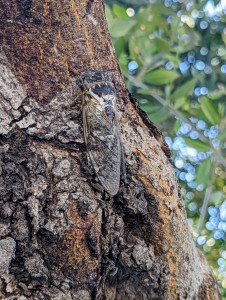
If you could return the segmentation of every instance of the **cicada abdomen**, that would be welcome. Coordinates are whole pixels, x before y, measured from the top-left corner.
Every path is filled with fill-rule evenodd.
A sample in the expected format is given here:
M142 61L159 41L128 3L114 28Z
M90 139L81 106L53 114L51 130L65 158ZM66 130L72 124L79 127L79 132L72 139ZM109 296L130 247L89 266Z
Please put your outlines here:
M112 82L107 80L109 76L105 73L97 72L91 72L86 74L84 81L83 106L82 110L83 114L83 118L84 138L88 155L97 177L104 189L112 196L117 194L120 183L120 176L122 151L116 105L116 93L115 88Z

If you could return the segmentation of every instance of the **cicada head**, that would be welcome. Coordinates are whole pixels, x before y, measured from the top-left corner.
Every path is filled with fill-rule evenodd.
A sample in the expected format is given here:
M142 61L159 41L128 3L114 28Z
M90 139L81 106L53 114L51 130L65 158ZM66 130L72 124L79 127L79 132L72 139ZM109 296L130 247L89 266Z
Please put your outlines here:
M88 71L90 72L84 74L84 87L87 92L103 106L108 105L113 105L116 100L116 92L113 82L112 84L112 79L110 73L105 71L106 72L96 71Z
M114 86L110 83L96 83L89 88L89 93L103 105L105 106L107 104L113 104L116 98L116 92Z

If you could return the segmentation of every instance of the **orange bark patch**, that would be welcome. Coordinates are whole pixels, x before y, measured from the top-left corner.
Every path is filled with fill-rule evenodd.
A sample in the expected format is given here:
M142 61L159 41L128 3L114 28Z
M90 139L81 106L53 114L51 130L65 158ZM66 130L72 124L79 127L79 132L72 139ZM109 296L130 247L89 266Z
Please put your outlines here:
M158 208L159 210L159 215L164 222L159 224L161 232L164 232L164 241L163 239L157 247L164 249L165 255L170 271L171 276L168 285L168 294L173 296L177 289L176 286L176 279L180 273L181 260L185 258L182 257L183 252L175 247L178 243L177 238L179 238L175 234L175 229L170 226L172 222L172 217L176 214L180 216L183 221L184 217L181 211L178 207L178 202L175 197L174 190L169 185L169 180L164 175L160 174L158 175L155 166L148 157L148 156L139 149L135 147L132 150L138 155L141 161L141 165L138 170L137 177L142 183L147 191L157 199L159 204ZM159 180L159 184L158 186L162 189L156 189L149 178L149 174L155 175L155 179L158 176ZM180 232L182 227L183 229L185 224L178 224L178 232ZM153 160L157 161L158 157L154 155ZM182 231L179 236L183 236Z
M61 257L60 261L60 267L64 269L71 270L71 272L79 271L79 274L76 274L76 279L82 282L86 282L89 274L95 275L94 274L98 275L98 268L100 263L97 257L91 255L89 247L87 243L87 236L91 227L95 228L94 229L95 235L98 241L97 244L97 252L100 253L99 244L99 239L101 227L97 214L91 214L87 216L85 221L78 213L76 206L73 204L70 208L68 214L69 220L73 222L71 229L66 233L64 238L63 247L60 251L59 256Z
M84 30L85 38L88 51L88 55L90 59L91 63L91 64L92 67L96 67L96 63L97 64L95 60L93 46L92 47L93 43L93 42L89 35L88 31L85 28Z
M161 193L162 193L166 196L172 196L173 192L171 187L169 186L169 182L168 178L166 178L161 174L158 175L159 179L159 186L161 186ZM154 171L153 168L153 166L149 159L142 151L137 148L133 148L133 149L139 156L143 164L150 169L150 173ZM145 187L151 191L152 190L151 194L155 195L156 193L157 192L157 196L159 196L159 190L158 192L155 190L150 180L144 176L138 173L138 178L141 180ZM152 188L149 187L152 186Z
M74 15L78 25L79 25L80 28L81 26L81 24L79 15L77 11L74 7L74 4L72 0L71 5L73 13L73 15Z
M153 196L155 192L155 191L153 186L150 180L144 176L143 176L139 174L137 175L138 177L138 179L142 182L146 189L148 193L152 194Z

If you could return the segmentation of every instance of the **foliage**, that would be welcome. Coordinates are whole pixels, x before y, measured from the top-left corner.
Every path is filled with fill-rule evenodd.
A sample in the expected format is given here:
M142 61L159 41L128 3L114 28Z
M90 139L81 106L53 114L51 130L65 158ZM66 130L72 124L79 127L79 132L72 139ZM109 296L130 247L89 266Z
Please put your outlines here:
M122 72L132 93L137 98L142 109L146 111L151 120L164 132L166 141L171 149L175 168L181 183L189 221L195 238L199 246L205 253L219 282L222 294L226 298L226 248L225 244L226 236L226 157L226 116L226 89L224 85L226 78L226 10L223 6L223 1L178 1L174 0L156 1L145 1L127 0L120 4L115 1L108 1L106 11L109 27Z

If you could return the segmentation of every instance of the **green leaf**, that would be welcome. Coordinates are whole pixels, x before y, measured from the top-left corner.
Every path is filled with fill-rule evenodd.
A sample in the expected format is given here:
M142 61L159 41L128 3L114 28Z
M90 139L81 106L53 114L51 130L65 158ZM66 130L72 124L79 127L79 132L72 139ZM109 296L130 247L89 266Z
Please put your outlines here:
M149 117L152 122L156 124L159 123L161 123L167 120L170 116L169 112L160 110L158 111L157 112L148 114Z
M208 158L199 165L196 177L196 181L198 185L201 184L205 185L203 186L206 187L208 185L210 177L211 171L211 160L212 159Z
M117 4L113 4L113 11L115 15L116 16L120 19L124 19L129 18L126 12L126 11L125 7L121 6Z
M126 65L127 67L128 62L128 58L127 54L123 51L124 52L121 52L119 57L120 65Z
M225 103L219 102L217 106L217 111L218 111L220 116L226 115L225 114L225 110L226 108L224 104ZM221 124L221 121L220 122Z
M172 62L173 63L175 67L179 66L180 62L181 62L178 56L176 55L174 55L170 53L166 53L165 56L165 58Z
M174 71L160 70L157 70L150 72L144 75L143 78L144 82L151 83L149 84L159 85L168 84L172 82L177 79L179 75Z
M118 57L120 56L123 51L124 53L125 45L125 41L123 37L119 38L113 40L114 44L115 51Z
M111 28L111 32L110 30L111 36L116 38L121 37L127 34L136 23L136 21L134 20L118 20L114 22Z
M177 98L174 103L174 107L177 109L183 106L184 106L184 105L186 102L186 98L184 97L180 97L182 98Z
M161 105L159 104L153 104L149 102L148 103L142 104L140 104L140 108L145 111L145 112L149 114L150 113L154 113L152 112L159 111L161 109Z
M114 16L113 18L112 12L109 6L107 5L105 5L105 14L107 21L109 29L110 29L114 21Z
M135 57L135 59L141 57L141 58L145 65L150 65L148 64L152 61L152 57L155 55L153 54L156 50L156 48L155 44L152 43L150 39L148 39L144 36L136 36L137 31L135 31L132 37L130 37L129 45L130 55L131 57Z
M221 191L216 191L212 193L212 198L211 196L212 200L211 198L212 202L216 205L218 205L222 204L223 201L225 197L225 194Z
M121 70L126 71L127 71L128 59L127 54L125 52L121 52L121 53L118 59L119 59L119 62Z
M208 121L205 115L201 109L200 108L200 107L191 108L190 104L186 109L187 113L187 115L188 117L193 116L198 119L200 120L204 120L204 121L208 122ZM184 107L183 108L184 110Z
M170 43L166 40L164 39L156 38L154 41L155 44L158 52L167 52L165 53L169 52L170 47Z
M158 87L154 88L156 87L152 87L150 90L149 86L148 88L140 89L138 87L137 92L138 94L145 95L149 97L162 96L164 96L164 94Z
M203 98L201 104L201 108L206 117L212 125L213 124L219 124L220 120L220 118L211 100L207 98Z
M131 37L128 41L129 53L130 58L136 60L138 55L139 55L140 51L141 50L137 47L137 43L135 38Z
M187 145L188 146L193 148L200 152L207 152L211 150L211 146L199 140L193 140L187 137L183 137L183 138L185 141Z
M181 125L181 121L177 119L174 123L173 128L173 130L176 134L179 129Z
M222 35L222 40L226 46L226 35L223 30Z
M150 95L150 89L148 88L146 89L137 89L137 93L139 94L146 95Z
M175 91L171 96L172 100L178 100L176 99L187 97L187 96L192 94L195 86L197 82L198 78L194 78L188 81L187 81L178 88Z

